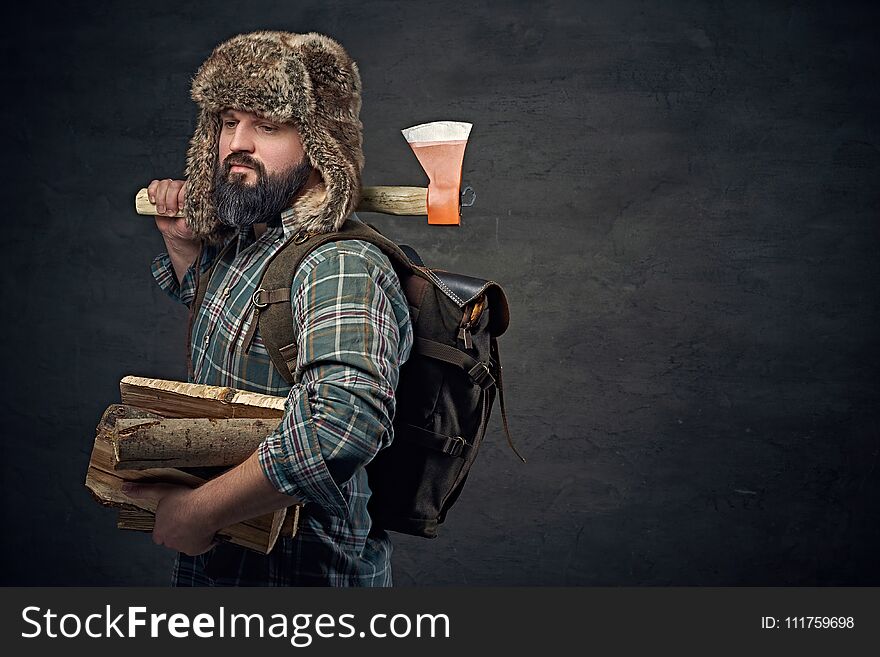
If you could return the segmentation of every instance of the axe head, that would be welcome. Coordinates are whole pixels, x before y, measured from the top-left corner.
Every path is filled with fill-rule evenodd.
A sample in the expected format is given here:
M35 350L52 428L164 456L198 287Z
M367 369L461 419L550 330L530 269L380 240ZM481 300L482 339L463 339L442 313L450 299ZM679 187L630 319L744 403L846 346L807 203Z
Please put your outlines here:
M417 125L401 130L429 178L427 198L428 214L428 223L436 225L460 225L461 180L463 159L466 145L472 127L471 123L448 121L439 121Z

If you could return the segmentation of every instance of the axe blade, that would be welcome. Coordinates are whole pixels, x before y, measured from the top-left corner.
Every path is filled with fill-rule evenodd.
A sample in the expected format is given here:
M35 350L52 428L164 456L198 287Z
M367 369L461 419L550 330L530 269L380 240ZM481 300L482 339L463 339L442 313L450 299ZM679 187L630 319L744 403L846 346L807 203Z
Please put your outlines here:
M403 134L429 178L429 183L427 196L428 224L435 225L460 225L461 181L463 160L466 145L472 127L472 123L449 121L437 121L418 125L401 130Z

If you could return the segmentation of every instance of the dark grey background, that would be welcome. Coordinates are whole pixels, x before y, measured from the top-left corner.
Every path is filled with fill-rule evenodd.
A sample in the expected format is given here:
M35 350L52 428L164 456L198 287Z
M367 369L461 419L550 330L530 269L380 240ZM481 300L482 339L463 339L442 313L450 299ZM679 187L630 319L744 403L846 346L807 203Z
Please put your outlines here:
M163 245L150 220L133 214L133 195L153 177L182 176L185 146L195 121L188 80L215 44L237 33L260 28L324 32L340 40L361 65L367 184L423 185L427 181L398 130L425 121L447 119L473 122L463 174L479 195L458 229L428 227L421 219L368 216L389 234L418 247L429 264L500 281L509 293L513 323L501 342L512 431L529 464L521 465L505 445L497 406L485 447L456 509L437 540L396 538L395 581L403 585L874 585L880 583L878 503L878 212L880 201L878 10L853 3L629 1L524 3L306 2L241 3L133 2L63 7L34 3L3 25L3 283L2 505L3 583L31 585L165 585L173 557L145 535L116 531L113 514L93 502L82 485L96 422L125 374L184 379L185 313L153 285L148 266Z

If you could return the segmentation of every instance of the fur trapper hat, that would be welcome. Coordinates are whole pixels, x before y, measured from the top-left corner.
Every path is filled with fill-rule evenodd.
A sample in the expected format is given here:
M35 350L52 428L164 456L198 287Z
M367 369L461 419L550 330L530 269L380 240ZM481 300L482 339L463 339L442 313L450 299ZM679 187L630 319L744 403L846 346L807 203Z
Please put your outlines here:
M358 203L364 162L362 150L362 125L359 118L361 103L361 82L358 67L338 42L324 35L262 31L237 36L217 46L193 78L191 96L200 108L197 125L188 151L186 175L188 180L185 212L189 226L196 236L211 241L218 241L229 230L217 220L213 199L213 190L221 123L219 113L226 109L255 113L273 121L291 123L297 128L307 157L323 178L323 183L308 190L297 199L293 207L299 230L314 233L332 232L339 228Z

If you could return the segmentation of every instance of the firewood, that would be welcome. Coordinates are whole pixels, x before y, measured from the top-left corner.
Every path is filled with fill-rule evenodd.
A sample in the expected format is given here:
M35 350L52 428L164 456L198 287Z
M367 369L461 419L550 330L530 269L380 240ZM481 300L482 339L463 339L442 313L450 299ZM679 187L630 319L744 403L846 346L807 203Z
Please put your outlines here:
M118 508L117 527L119 529L147 532L152 532L155 520L155 515L147 511L135 508ZM297 531L300 506L294 505L288 508L278 537L293 537Z
M156 503L151 500L132 498L122 491L123 482L130 481L145 483L168 483L191 487L196 487L204 483L205 479L175 468L154 468L139 470L114 469L115 454L111 438L117 430L119 420L152 420L158 418L156 413L114 403L105 412L98 426L85 483L96 500L103 505L116 507L127 511L155 513ZM295 533L298 520L299 506L294 504L291 522L284 523L289 513L284 509L233 525L218 532L218 538L266 554L270 552L282 530L287 536Z
M120 381L120 390L122 403L150 411L168 418L194 417L209 418L279 418L283 415L285 398L238 390L234 388L185 383L176 381L128 376Z

